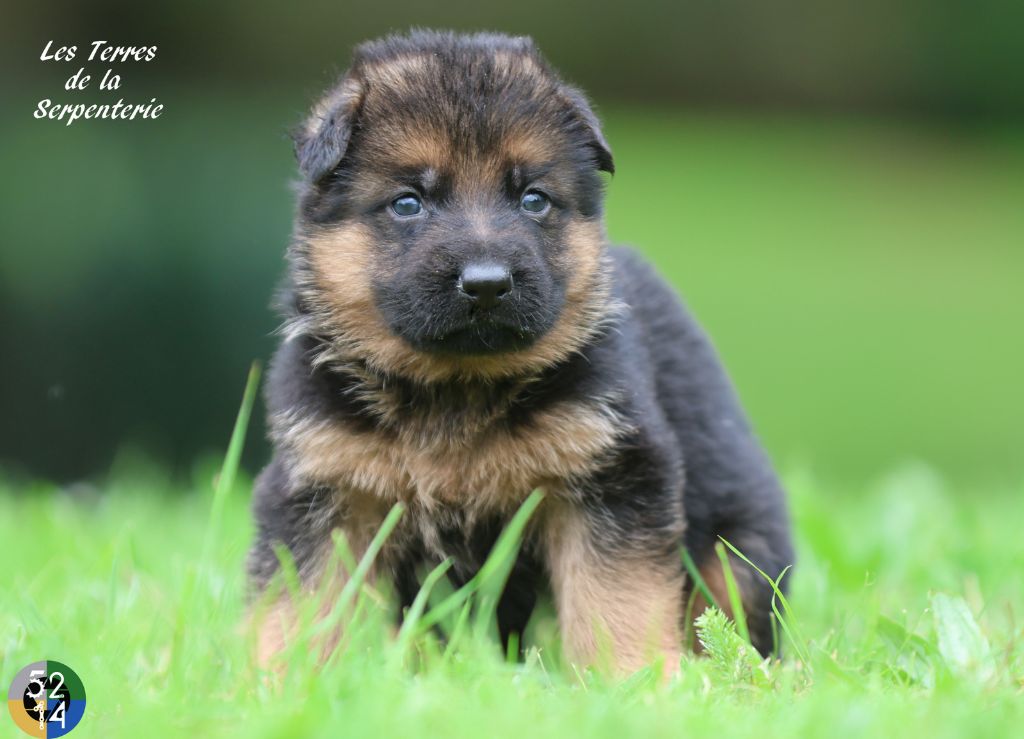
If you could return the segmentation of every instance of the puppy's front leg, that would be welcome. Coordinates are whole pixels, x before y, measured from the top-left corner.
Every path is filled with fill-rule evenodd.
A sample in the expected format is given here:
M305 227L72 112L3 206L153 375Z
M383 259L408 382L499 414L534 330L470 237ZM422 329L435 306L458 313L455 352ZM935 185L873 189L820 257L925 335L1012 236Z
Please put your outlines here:
M330 488L298 484L293 481L281 461L275 460L258 479L254 494L254 509L257 526L257 539L247 562L253 595L259 595L278 572L278 559L274 548L281 545L289 551L300 580L299 603L289 592L283 592L274 603L255 608L250 614L250 624L256 631L257 662L266 668L279 653L299 635L300 616L314 601L319 604L313 617L316 621L327 618L351 575L335 555L332 532L336 530L343 534L354 557L360 559L384 517L384 508L364 498ZM337 646L342 637L340 625L318 637L310 646L319 651L321 659L326 659Z
M566 504L548 518L545 535L547 558L565 650L574 662L610 667L619 674L632 672L663 656L665 673L673 673L678 669L681 645L682 594L684 578L674 537L668 543L659 541L665 532L649 532L650 537L620 530L602 515Z

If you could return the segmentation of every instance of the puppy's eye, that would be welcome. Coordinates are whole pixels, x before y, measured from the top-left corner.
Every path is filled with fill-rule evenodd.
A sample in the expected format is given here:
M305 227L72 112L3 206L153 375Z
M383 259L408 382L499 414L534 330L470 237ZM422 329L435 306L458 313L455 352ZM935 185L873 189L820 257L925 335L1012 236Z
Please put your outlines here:
M405 194L394 199L391 203L391 208L396 215L405 217L419 214L422 210L422 202L417 196L410 194Z
M550 204L550 200L547 195L538 190L528 190L523 195L521 199L521 205L522 209L530 213L538 214L546 211Z

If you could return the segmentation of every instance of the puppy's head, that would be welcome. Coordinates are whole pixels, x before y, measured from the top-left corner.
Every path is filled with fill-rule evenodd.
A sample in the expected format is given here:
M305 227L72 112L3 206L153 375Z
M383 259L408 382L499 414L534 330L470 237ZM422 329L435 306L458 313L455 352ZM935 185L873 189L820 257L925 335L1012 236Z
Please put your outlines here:
M363 361L381 371L427 380L455 376L500 376L540 369L562 359L593 335L608 306L600 171L613 171L612 157L594 115L581 94L558 80L527 39L490 35L461 36L419 32L359 46L352 67L318 105L295 139L303 184L291 264L300 320L328 340L326 355Z

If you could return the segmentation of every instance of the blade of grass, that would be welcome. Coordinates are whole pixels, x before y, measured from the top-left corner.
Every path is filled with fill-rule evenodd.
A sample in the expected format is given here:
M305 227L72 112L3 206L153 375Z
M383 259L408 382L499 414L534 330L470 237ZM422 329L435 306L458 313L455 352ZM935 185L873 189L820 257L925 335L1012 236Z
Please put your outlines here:
M684 548L680 549L683 562L694 583L704 597L708 604L720 608L722 607L717 602L700 573L699 569L692 558L689 552Z
M727 540L720 536L721 541L730 551L751 567L768 582L773 591L772 606L773 612L793 646L802 662L811 670L812 666L809 659L808 643L801 632L795 618L794 613L780 586L782 580L793 565L787 565L775 580L757 566L739 550ZM788 618L784 617L777 607L776 598L781 604Z
M272 547L275 555L278 561L278 576L284 583L292 597L298 597L300 592L300 580L296 564L290 550L283 544L275 542Z
M779 631L778 618L773 613L770 620L772 643L771 656L776 659L780 657L780 645L779 641L780 637Z
M404 656L417 631L418 624L428 603L430 594L433 588L449 570L453 563L451 559L446 559L433 569L425 578L412 604L404 615L403 622L398 634L397 641L398 653Z
M243 396L224 461L214 489L214 493L197 568L188 573L183 584L181 598L176 613L174 632L171 643L169 664L173 664L181 653L186 623L190 621L199 600L195 597L197 589L206 577L213 546L219 534L224 507L228 494L233 487L240 461L246 432L259 383L260 364L254 361L249 371Z
M520 637L518 632L510 632L508 642L506 653L506 662L509 664L515 664L519 661L520 643Z
M721 543L716 543L715 550L721 563L731 608L733 612L733 618L738 634L745 642L750 643L749 631L747 626L746 617L738 585L731 567L727 552Z
M337 529L332 532L332 538L335 555L341 563L345 570L349 574L354 573L358 565L344 531Z
M478 609L476 613L475 633L481 637L494 623L497 606L516 561L522 541L522 535L529 520L543 498L543 493L536 489L523 503L498 538L479 574L480 580L477 595Z
M242 400L221 470L216 483L200 561L200 569L205 569L214 543L219 533L226 499L234 485L244 447L245 437L259 384L261 369L260 362L253 362L250 368Z
M809 669L813 668L810 662L810 656L807 646L791 627L791 619L786 617L778 607L777 593L773 592L771 603L772 611L797 654L797 656Z
M684 648L688 649L692 649L694 645L695 633L693 626L694 615L693 613L695 601L698 594L698 589L692 589L686 603L683 640Z
M448 637L442 659L443 663L450 662L457 653L458 647L465 635L470 618L472 602L467 598L462 604L459 614Z

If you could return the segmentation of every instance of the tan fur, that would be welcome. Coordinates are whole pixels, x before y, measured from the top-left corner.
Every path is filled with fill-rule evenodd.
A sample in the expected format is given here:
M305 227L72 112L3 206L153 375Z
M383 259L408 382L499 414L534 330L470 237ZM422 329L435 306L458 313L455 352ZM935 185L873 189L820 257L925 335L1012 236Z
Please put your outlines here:
M435 73L431 71L436 65L434 58L426 53L407 53L385 60L381 60L365 64L361 68L362 73L373 87L384 87L389 88L393 91L401 91L420 79L434 77Z
M452 144L449 133L426 126L423 121L410 120L406 117L393 117L378 121L367 142L389 161L407 168L447 168L452 159ZM408 89L436 76L436 62L429 54L405 54L387 60L375 61L359 68L368 90L367 105L371 108L382 98L400 98Z
M256 638L256 661L259 666L265 669L273 667L273 659L292 642L298 629L298 617L290 598L283 597L264 612L250 614L249 627L254 629Z
M256 663L263 669L281 670L286 666L277 662L277 657L288 648L294 645L301 636L302 622L299 609L310 602L320 601L309 627L329 617L333 605L348 579L346 574L342 573L324 586L322 593L304 592L298 607L289 595L284 595L264 612L250 614L250 627L255 630L256 642ZM317 653L319 663L324 663L342 642L344 634L339 626L310 638L306 648Z
M598 220L579 220L567 229L565 259L572 263L563 310L556 324L532 346L524 350L492 356L450 358L418 352L389 330L375 305L370 278L373 268L370 230L359 223L348 223L311 233L307 239L316 292L325 303L318 307L330 316L330 330L339 338L321 358L325 361L343 360L350 356L361 357L376 371L401 375L417 381L428 382L457 378L495 378L516 376L538 371L562 361L576 351L614 316L617 306L610 304L608 268L602 256L604 233Z
M448 137L444 133L420 125L414 129L409 121L400 120L387 124L380 124L375 131L373 142L380 148L382 144L386 146L388 160L399 166L407 168L419 168L448 169L452 160L452 147Z
M518 164L541 165L556 158L558 154L556 139L542 131L527 131L504 137L500 145L499 155L503 162L510 162Z
M496 50L493 55L495 66L499 73L503 73L509 76L531 77L541 83L550 79L549 74L537 61L534 57L527 54L502 50Z
M581 518L581 513L566 507L556 511L545 519L545 546L564 645L571 659L587 665L610 660L612 669L621 673L635 671L660 655L665 657L665 672L677 671L680 657L683 578L681 571L667 567L661 568L640 556L614 559L605 552L596 552L589 528Z
M490 427L471 429L455 438L437 434L428 423L404 425L398 433L353 431L341 423L320 419L277 417L271 420L275 442L292 450L296 465L293 471L305 480L368 492L386 501L415 500L428 507L434 502L458 502L472 509L507 510L516 506L535 488L591 470L599 457L627 427L604 403L576 404L565 402L537 414L531 423L509 432L499 422Z
M341 567L335 564L331 567L331 577L326 576L325 563L321 562L315 576L308 573L303 580L299 601L295 602L291 594L285 592L267 607L256 607L249 614L249 627L255 631L256 664L265 669L283 669L284 665L275 663L277 656L290 647L300 638L303 625L301 609L308 607L315 609L309 626L328 617L337 598L348 579L348 573ZM327 659L341 641L342 635L339 627L320 635L307 647L319 651L321 662Z
M407 166L444 166L453 163L453 148L449 132L425 127L423 121L400 118L378 122L375 133L387 142L387 158ZM392 99L399 98L413 88L430 84L440 73L437 60L427 53L408 53L384 60L375 60L360 67L359 72L369 93L370 104L380 96ZM507 136L499 147L499 162L461 161L468 173L499 178L505 165L510 161L541 163L551 160L558 153L557 142L548 126L541 124L531 130L521 130ZM539 85L552 85L550 76L536 60L528 55L498 50L494 55L494 76L498 78L534 78Z

